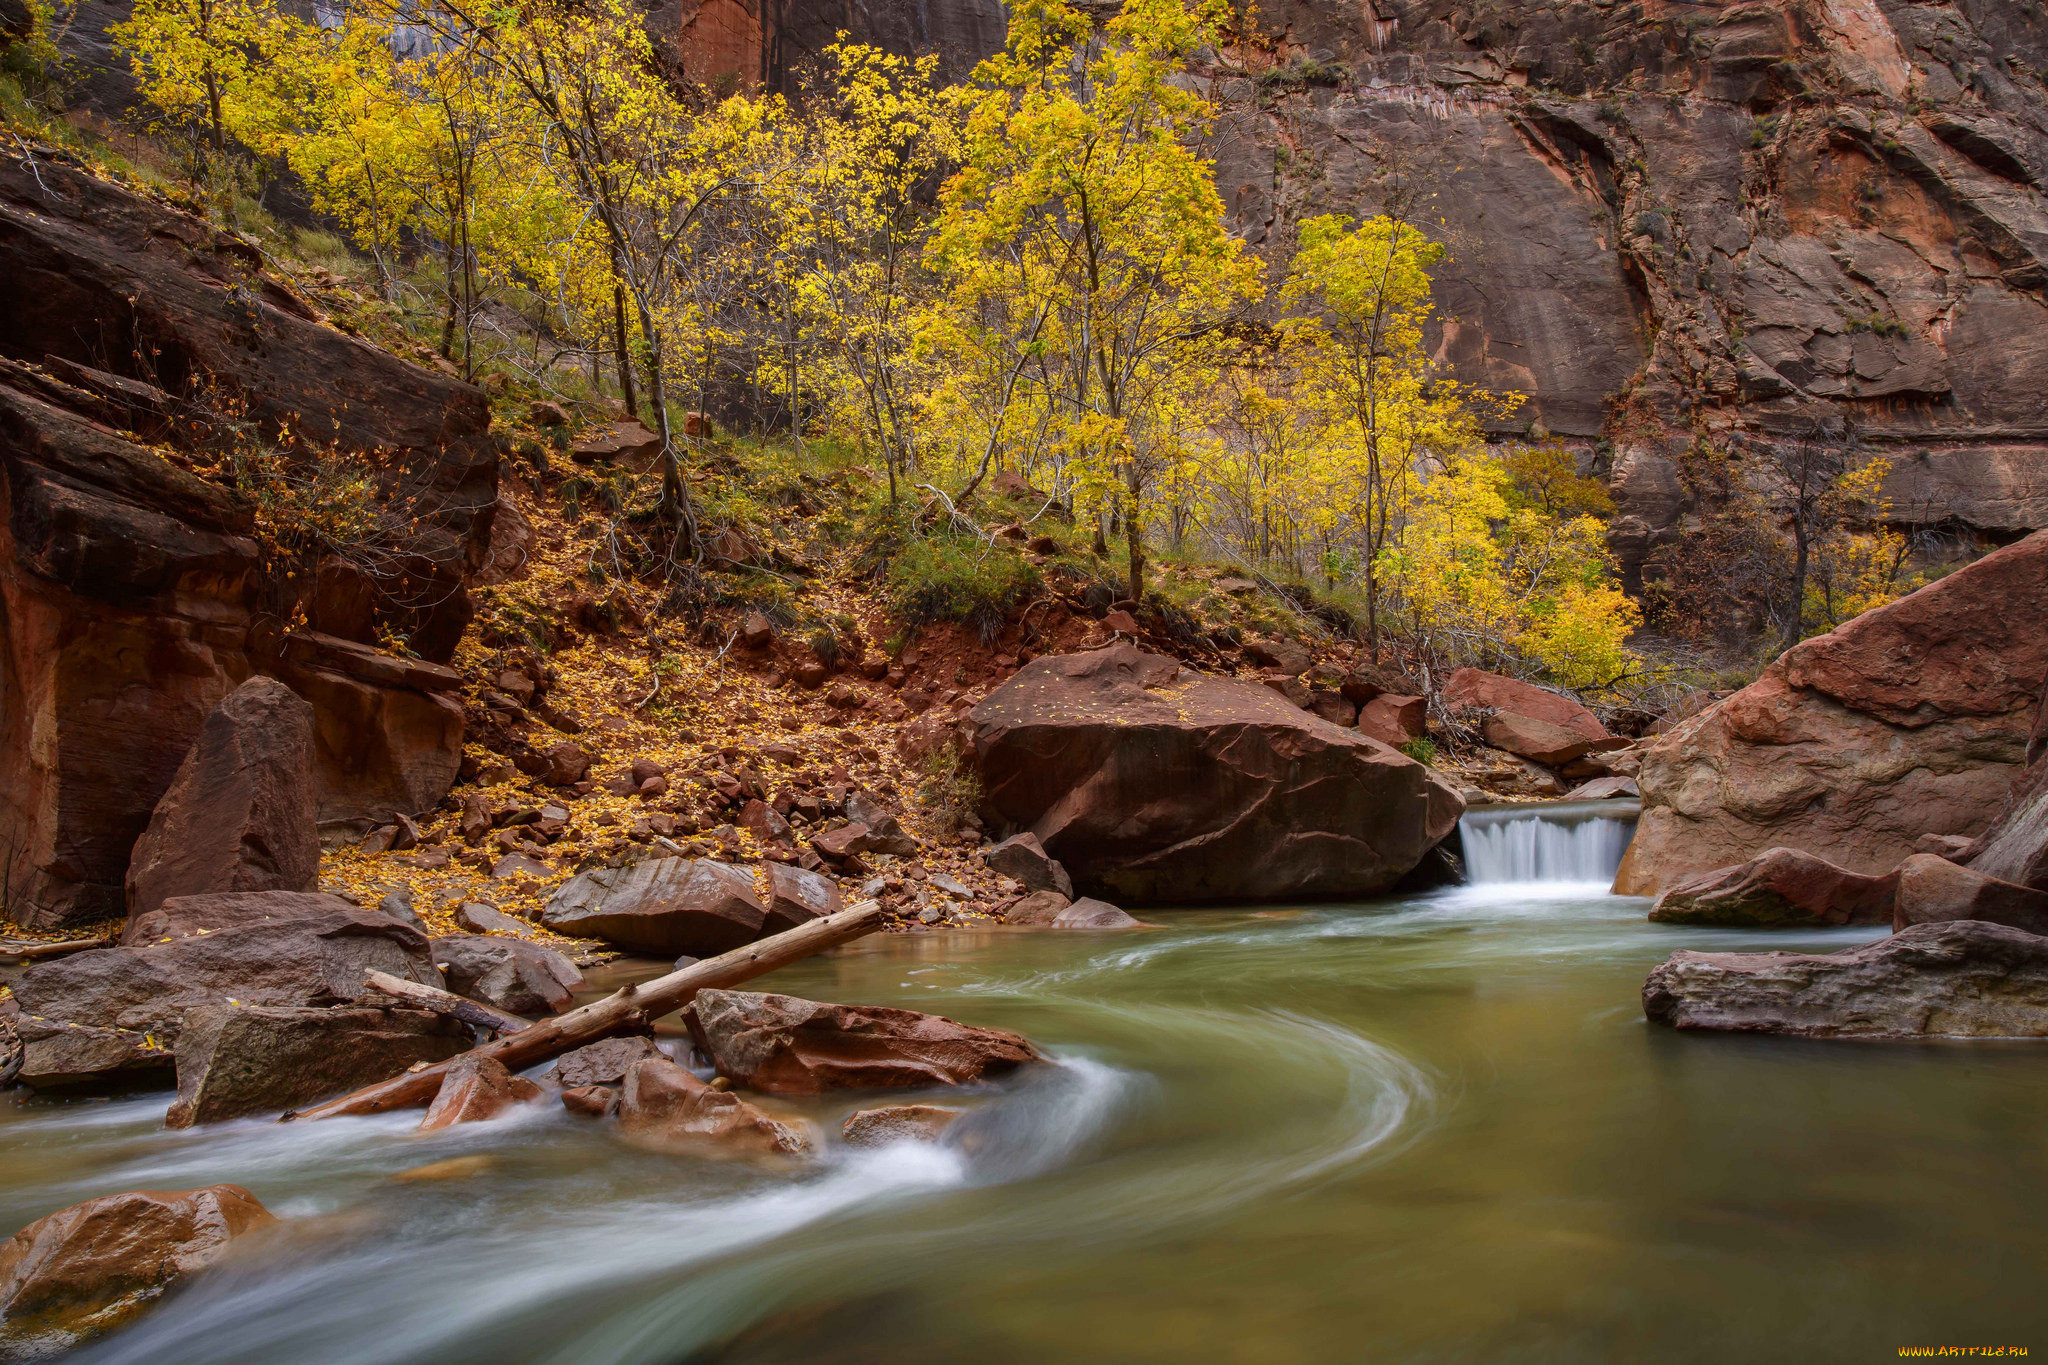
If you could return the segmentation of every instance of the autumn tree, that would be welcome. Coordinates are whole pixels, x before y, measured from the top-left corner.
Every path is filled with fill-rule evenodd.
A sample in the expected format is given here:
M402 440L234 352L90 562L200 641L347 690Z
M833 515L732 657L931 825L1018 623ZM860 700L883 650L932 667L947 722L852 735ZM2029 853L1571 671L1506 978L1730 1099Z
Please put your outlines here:
M1009 48L977 69L978 99L967 121L960 168L944 185L929 257L949 285L945 344L985 375L1008 375L995 431L1019 398L1042 405L1047 440L1085 501L1116 516L1125 540L1130 598L1143 597L1148 493L1161 473L1186 455L1199 401L1231 343L1226 326L1261 296L1261 267L1225 229L1212 164L1194 148L1210 119L1210 106L1181 79L1187 56L1216 39L1222 8L1209 0L1130 0L1097 30L1085 12L1060 0L1019 0L1010 13Z

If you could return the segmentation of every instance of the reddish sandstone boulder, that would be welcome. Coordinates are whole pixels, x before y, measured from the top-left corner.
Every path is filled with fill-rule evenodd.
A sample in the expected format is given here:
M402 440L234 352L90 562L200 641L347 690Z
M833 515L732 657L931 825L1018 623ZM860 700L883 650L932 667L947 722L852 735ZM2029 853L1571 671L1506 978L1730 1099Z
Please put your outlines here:
M1811 854L1788 848L1774 848L1739 866L1716 870L1684 881L1662 894L1648 915L1656 922L1727 926L1808 926L1890 922L1898 875L1870 876L1848 871Z
M1356 723L1361 732L1390 746L1397 747L1423 735L1426 723L1426 701L1423 697L1380 692L1360 707Z
M601 938L625 948L672 958L679 955L710 957L750 943L763 934L769 914L750 870L704 859L659 858L616 868L597 868L570 879L548 901L541 916L545 927L567 936Z
M216 892L271 891L311 892L317 883L320 848L313 783L313 708L277 680L260 676L242 684L209 715L135 849L126 882L129 915L146 915L170 897Z
M1610 739L1608 732L1591 712L1571 699L1529 683L1467 667L1454 671L1440 692L1444 705L1453 711L1490 711L1540 722L1581 739L1594 742Z
M1976 836L1990 829L2025 756L2048 660L2048 533L2036 533L1918 591L1787 651L1753 683L1650 742L1638 776L1644 812L1614 887L1624 894L1650 894L1697 870L1736 864L1775 844L1803 849L1856 872L1892 871L1927 833ZM1993 876L2020 870L2020 861L1998 861Z
M148 946L162 941L257 924L282 922L355 911L357 907L335 895L317 892L259 891L198 894L168 898L152 912L129 918L121 937L122 946Z
M542 1088L534 1082L511 1074L503 1064L492 1057L470 1057L454 1063L446 1072L432 1104L416 1130L421 1133L438 1131L458 1124L489 1121L519 1105L542 1097Z
M184 1191L139 1191L98 1197L49 1215L18 1231L0 1250L0 1338L54 1335L83 1338L101 1333L132 1317L177 1281L214 1263L235 1239L276 1221L247 1190L231 1184Z
M823 1004L789 996L705 989L683 1013L694 1040L711 1058L720 1073L749 1088L769 1093L814 1094L833 1089L969 1084L1040 1059L1028 1041L1012 1033L963 1025L941 1017L908 1010Z
M1680 951L1651 973L1641 992L1647 1019L1679 1029L1777 1033L1811 1037L1906 1038L1935 1036L2048 1038L2048 938L1980 920L1914 925L1877 942L1836 954L1765 953L1725 954Z
M1072 901L1056 892L1035 892L1012 903L1005 912L1004 921L1011 926L1069 929L1123 929L1141 927L1140 922L1119 908L1099 899L1086 897Z
M1455 826L1463 801L1424 766L1357 731L1329 725L1256 683L1202 674L1125 644L1081 654L1040 658L1022 668L973 710L973 758L983 787L983 815L1003 833L1031 832L1080 887L1126 903L1190 903L1374 894L1399 880Z
M573 1005L572 991L583 982L580 973L566 956L541 944L495 935L444 935L430 941L435 964L444 970L448 990L515 1014L530 1015L564 1012Z
M317 1007L352 1003L362 993L365 974L372 969L438 988L442 981L429 956L428 939L418 931L376 911L354 910L280 922L256 924L139 947L120 947L84 952L29 968L15 984L15 995L25 1012L55 1021L153 1034L161 1044L175 1043L187 1012L231 1000L246 1006Z
M786 864L766 863L770 891L770 903L764 923L764 933L769 934L782 932L819 917L836 913L845 908L843 896L837 883L822 874Z
M617 1104L618 1135L630 1145L669 1154L715 1156L793 1157L812 1154L818 1145L805 1123L778 1119L728 1092L713 1088L682 1067L665 1059L639 1061L627 1069Z
M1549 766L1561 766L1593 750L1598 742L1546 721L1513 713L1497 713L1485 717L1482 732L1487 744Z
M2048 935L2048 892L2014 884L1936 856L1918 855L1906 859L1895 875L1898 887L1892 924L1899 931L1916 924L1974 920L2005 925L2031 933Z
M616 1112L619 1101L619 1090L613 1086L593 1085L566 1089L561 1092L561 1103L570 1113L587 1118L606 1118Z
M982 856L987 867L1022 884L1028 892L1052 891L1071 900L1074 889L1066 869L1048 854L1035 836L1027 831L1002 841L985 851Z
M303 1107L400 1074L416 1063L434 1064L459 1054L469 1046L468 1031L425 1011L360 1008L283 1008L215 1004L192 1009L183 1019L176 1045L178 1095L166 1115L165 1126L172 1129Z
M566 1053L557 1060L552 1074L557 1083L569 1090L621 1083L626 1072L634 1063L645 1060L668 1060L648 1038L636 1036L623 1036L604 1039Z

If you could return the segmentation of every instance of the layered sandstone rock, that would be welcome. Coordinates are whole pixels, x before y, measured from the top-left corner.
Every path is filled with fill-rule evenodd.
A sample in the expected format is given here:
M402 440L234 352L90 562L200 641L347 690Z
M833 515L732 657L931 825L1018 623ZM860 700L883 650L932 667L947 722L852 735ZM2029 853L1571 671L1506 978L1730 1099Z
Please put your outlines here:
M1908 858L1895 875L1898 885L1893 923L1900 931L1913 925L1968 920L2000 924L2038 934L2048 934L2048 891L2012 884L1936 856L1920 855Z
M8 916L45 929L119 916L129 854L210 711L252 672L279 676L315 709L312 787L320 820L368 820L431 807L455 774L462 723L452 672L386 655L369 644L388 629L427 661L448 658L470 613L461 578L481 558L495 501L496 462L480 392L387 355L330 327L263 271L260 252L200 221L46 158L31 166L14 155L0 156L0 275L11 287L0 331L0 846L5 848ZM326 449L373 456L390 524L409 528L389 561L405 567L372 579L331 568L289 583L262 568L249 503L160 454L229 420L252 422L266 441L294 432L286 457L312 459ZM275 625L303 607L313 629L281 637Z
M1811 854L1788 848L1772 848L1746 863L1685 879L1664 892L1648 914L1656 922L1727 926L1813 926L1890 923L1899 882L1897 874L1870 876L1852 872Z
M469 1057L455 1063L444 1076L436 1096L416 1131L427 1133L466 1123L484 1122L503 1116L514 1108L542 1097L542 1088L534 1082L511 1074L502 1063L491 1057Z
M307 778L312 766L312 708L282 683L261 676L243 683L210 713L134 850L127 876L128 914L147 917L168 898L231 892L312 892L317 882L320 850L313 789Z
M1924 834L1980 835L1994 822L2026 751L2048 658L2048 534L2038 534L1783 654L1756 682L1684 722L1648 745L1638 777L1644 803L1641 820L1614 887L1623 894L1653 894L1698 871L1737 864L1774 845L1802 849L1856 872L1885 873L1898 866Z
M1646 1018L1679 1029L1778 1033L1810 1037L1897 1038L1939 1036L2048 1038L2048 938L2000 925L1967 920L1914 926L1874 943L1833 955L1789 953L1723 954L1680 951L1650 974L1641 994Z
M116 1327L150 1304L172 1284L216 1262L234 1240L276 1221L247 1190L233 1184L185 1191L138 1191L99 1197L49 1215L22 1229L0 1248L0 1346L10 1337L38 1341L46 1347L55 1334L80 1340Z
M289 921L256 924L139 947L121 947L90 951L30 967L15 984L15 996L26 1014L59 1022L151 1034L163 1045L177 1041L187 1012L225 1001L247 1006L311 1007L350 1003L362 994L365 974L372 969L437 988L442 984L423 934L374 911L351 910Z
M530 1015L563 1012L573 1005L573 990L582 983L581 974L565 955L536 942L485 935L448 935L430 940L434 963L445 972L447 989L515 1014Z
M569 880L552 896L542 912L543 925L567 936L598 937L626 948L666 956L714 956L754 941L767 929L769 913L750 870L710 860L672 857L642 860L626 867L593 869Z
M1036 1050L1021 1035L960 1024L938 1016L902 1009L824 1004L783 995L705 989L683 1013L693 1038L725 1076L748 1088L769 1093L814 1094L833 1089L970 1084L1039 1059Z
M176 1044L177 1097L166 1115L165 1127L180 1128L303 1107L397 1075L417 1064L436 1064L469 1048L468 1031L424 1011L345 1008L326 1009L215 1004L194 1008L184 1016Z
M1189 903L1373 894L1394 884L1455 826L1463 801L1430 770L1375 740L1309 715L1260 685L1202 674L1126 644L1082 654L1041 658L1022 668L971 712L973 759L982 781L984 815L1004 833L1031 832L1077 886L1125 904Z

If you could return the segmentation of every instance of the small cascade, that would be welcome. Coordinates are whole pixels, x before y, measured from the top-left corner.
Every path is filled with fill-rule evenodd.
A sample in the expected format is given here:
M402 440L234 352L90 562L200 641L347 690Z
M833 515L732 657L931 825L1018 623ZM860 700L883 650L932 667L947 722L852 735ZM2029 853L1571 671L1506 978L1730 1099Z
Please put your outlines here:
M1632 837L1641 806L1633 801L1606 800L1477 807L1468 810L1459 822L1468 879L1474 885L1531 883L1610 884Z

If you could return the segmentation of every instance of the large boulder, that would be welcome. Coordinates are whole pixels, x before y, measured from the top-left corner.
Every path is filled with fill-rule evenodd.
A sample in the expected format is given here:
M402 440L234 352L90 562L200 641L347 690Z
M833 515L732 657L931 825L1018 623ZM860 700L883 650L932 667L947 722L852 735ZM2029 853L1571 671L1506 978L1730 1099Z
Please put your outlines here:
M713 1088L679 1065L663 1058L634 1062L626 1071L616 1109L619 1138L636 1147L670 1154L712 1156L789 1157L810 1155L817 1150L817 1139L803 1122L776 1118L731 1093Z
M603 1039L564 1054L556 1061L552 1074L557 1084L568 1090L619 1084L632 1064L645 1060L668 1060L649 1038L635 1036L622 1036Z
M568 880L546 903L540 920L546 928L567 936L599 938L631 950L669 957L684 955L707 957L730 951L760 938L767 926L769 908L758 891L752 870L711 860L671 857L647 859L625 866L592 869Z
M23 1045L22 1064L17 1077L22 1084L38 1089L95 1088L132 1083L154 1083L168 1078L174 1069L174 1054L170 1046L146 1031L94 1026L24 1015L15 1021L15 1030Z
M1375 740L1307 714L1259 684L1207 675L1126 644L1081 654L1040 658L1022 668L971 712L973 759L982 783L984 815L1004 833L1031 832L1082 889L1125 903L1189 903L1367 895L1390 888L1454 828L1464 803L1433 771Z
M1898 887L1892 924L1901 931L1913 925L1968 920L2000 924L2037 934L2048 934L2048 892L1992 878L1973 867L1966 868L1941 857L1922 854L1906 859L1895 875Z
M210 714L136 846L126 880L129 915L147 915L167 898L213 892L280 891L309 892L317 885L320 848L313 788L307 779L312 767L312 708L276 679L257 677L242 684Z
M2048 535L2036 533L1912 594L1787 651L1754 683L1680 724L1647 746L1638 778L1644 804L1638 830L1616 878L1617 893L1652 895L1694 872L1740 863L1773 845L1803 849L1858 873L1892 871L1926 834L1980 835L1993 824L2026 752L2048 656Z
M573 990L582 983L581 974L567 957L551 948L529 941L486 935L446 935L430 940L434 963L445 971L447 989L515 1014L528 1015L563 1012L573 1005Z
M969 1084L1040 1059L1036 1050L1021 1035L959 1024L943 1017L902 1009L824 1004L785 995L704 989L683 1013L694 1040L723 1075L746 1087L768 1093L815 1094L834 1089Z
M214 1263L235 1239L276 1221L249 1191L233 1184L183 1191L140 1191L102 1196L53 1213L23 1228L0 1248L0 1348L42 1346L27 1354L38 1358L59 1341L85 1339L117 1326L143 1309L177 1281Z
M25 1013L56 1021L151 1034L161 1044L175 1044L187 1013L207 1005L314 1007L351 1003L363 993L365 974L372 969L436 988L442 983L424 934L376 912L354 909L304 919L252 925L140 947L118 947L84 952L29 968L14 985L15 995Z
M1656 922L1724 926L1816 926L1890 923L1898 881L1897 875L1872 876L1848 871L1813 855L1789 848L1772 848L1743 864L1685 879L1662 894L1648 914Z
M469 1032L434 1014L413 1010L241 1006L220 1004L197 1007L186 1014L175 1045L178 1094L165 1117L166 1128L180 1128L303 1107L400 1074L416 1064L432 1064L449 1059L470 1047Z
M1917 925L1863 947L1828 955L1791 953L1724 954L1680 951L1651 973L1642 991L1643 1010L1650 1021L1680 1029L1778 1033L1810 1037L1893 1038L1936 1036L1991 1037L2048 1037L2048 939L2006 926L1973 921Z
M392 357L331 327L262 267L262 255L246 242L67 163L0 154L0 271L11 305L0 309L0 851L7 918L43 930L120 917L130 854L211 710L252 673L279 676L315 708L312 790L321 819L367 819L432 807L454 774L460 751L459 677L424 660L446 660L471 612L462 576L486 543L497 483L487 404L476 389ZM365 607L338 623L329 572L286 577L258 550L253 502L164 458L164 447L221 441L246 422L289 461L375 451L381 524L390 533L373 577L357 573ZM345 630L346 667L310 636ZM400 659L371 646L388 633L421 658ZM279 637L302 607L312 629Z
M248 891L209 893L166 898L155 910L129 918L120 939L122 946L137 947L249 925L306 919L337 913L347 914L357 909L352 903L330 893L286 891Z

